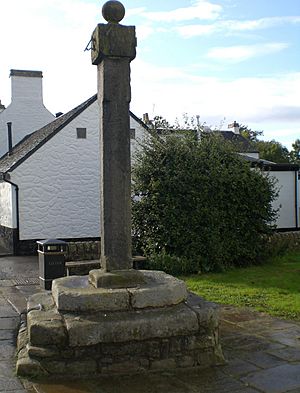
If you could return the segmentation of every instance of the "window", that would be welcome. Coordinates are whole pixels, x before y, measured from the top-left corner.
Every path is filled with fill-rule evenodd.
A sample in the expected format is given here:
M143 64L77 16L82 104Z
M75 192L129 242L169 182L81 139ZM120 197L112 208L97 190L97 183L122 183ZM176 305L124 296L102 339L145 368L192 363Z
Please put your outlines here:
M87 135L87 131L86 128L76 128L77 135L77 139L86 139Z
M136 129L132 128L130 130L130 139L135 139L135 130Z

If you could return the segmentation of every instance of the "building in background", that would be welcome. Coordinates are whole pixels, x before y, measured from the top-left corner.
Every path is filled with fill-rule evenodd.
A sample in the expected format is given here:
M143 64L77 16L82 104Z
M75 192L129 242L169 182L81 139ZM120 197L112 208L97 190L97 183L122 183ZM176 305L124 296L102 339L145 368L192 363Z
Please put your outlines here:
M43 103L43 97L42 80L43 76L41 71L37 71L17 70L13 69L10 71L11 85L11 103L6 108L0 101L0 157L4 155L8 150L9 145L7 123L11 123L12 135L11 145L14 146L27 135L54 120L55 116L48 110L46 108Z

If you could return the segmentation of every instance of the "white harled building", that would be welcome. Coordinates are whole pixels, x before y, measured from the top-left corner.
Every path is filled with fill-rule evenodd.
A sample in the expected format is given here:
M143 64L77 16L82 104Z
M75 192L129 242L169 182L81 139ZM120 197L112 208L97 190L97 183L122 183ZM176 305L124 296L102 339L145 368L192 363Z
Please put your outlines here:
M8 150L8 136L7 123L12 122L12 147L20 141L27 135L49 123L55 119L55 116L43 105L43 90L42 85L43 75L41 71L17 70L13 68L10 72L11 84L11 103L5 108L0 109L0 157L4 155Z

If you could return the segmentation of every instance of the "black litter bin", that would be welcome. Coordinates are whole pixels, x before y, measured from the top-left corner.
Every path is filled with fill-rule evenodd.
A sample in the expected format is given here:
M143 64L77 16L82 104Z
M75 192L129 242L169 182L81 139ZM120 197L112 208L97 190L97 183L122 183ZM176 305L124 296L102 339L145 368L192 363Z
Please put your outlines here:
M40 286L44 289L51 290L52 286L52 281L57 278L65 276L65 257L67 249L67 244L65 241L54 239L46 239L48 240L37 241L38 248L39 264L39 276Z

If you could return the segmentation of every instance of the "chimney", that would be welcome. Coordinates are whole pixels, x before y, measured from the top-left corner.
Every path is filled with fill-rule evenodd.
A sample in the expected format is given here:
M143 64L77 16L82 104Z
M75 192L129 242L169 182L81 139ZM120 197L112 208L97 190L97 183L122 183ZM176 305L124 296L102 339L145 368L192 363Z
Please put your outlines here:
M143 114L143 122L147 125L149 125L150 122L148 113L144 113L146 114Z
M239 125L236 121L232 122L234 123L228 124L228 128L233 128L233 131L234 133L239 135L240 134L239 129L240 131L240 127Z
M12 124L11 122L7 122L8 136L8 155L10 155L12 150Z
M13 146L22 140L26 136L34 131L39 129L54 120L55 116L47 109L43 103L42 86L43 75L41 71L34 71L11 69L10 71L11 87L11 103L0 114L0 157L7 153L7 133L5 130L7 126L7 122L12 122L13 126L13 136L12 140Z
M0 113L4 111L5 107L1 102L1 99L0 101Z
M10 70L11 86L11 91L12 97L11 102L18 101L22 101L30 99L32 101L38 102L42 104L43 100L42 89L42 80L43 76L41 71L18 70L12 69Z

